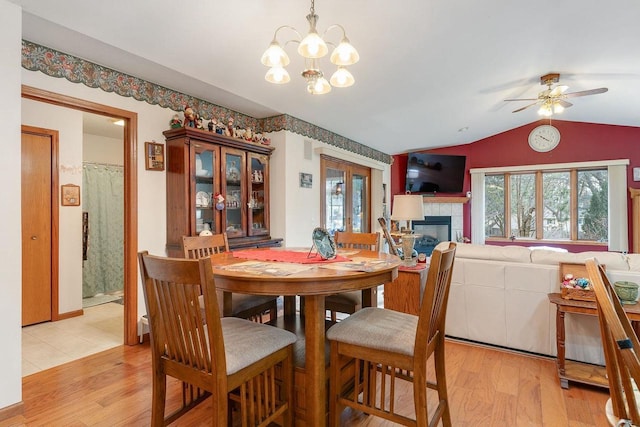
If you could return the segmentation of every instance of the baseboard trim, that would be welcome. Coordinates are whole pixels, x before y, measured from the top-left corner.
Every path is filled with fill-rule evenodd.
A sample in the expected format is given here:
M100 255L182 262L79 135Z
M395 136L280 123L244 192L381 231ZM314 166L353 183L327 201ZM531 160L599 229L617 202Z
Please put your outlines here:
M85 313L84 312L81 308L80 310L77 310L59 314L57 321L58 320L62 320L81 316Z
M14 417L19 416L24 414L24 404L22 401L15 404L0 409L0 421L7 420Z

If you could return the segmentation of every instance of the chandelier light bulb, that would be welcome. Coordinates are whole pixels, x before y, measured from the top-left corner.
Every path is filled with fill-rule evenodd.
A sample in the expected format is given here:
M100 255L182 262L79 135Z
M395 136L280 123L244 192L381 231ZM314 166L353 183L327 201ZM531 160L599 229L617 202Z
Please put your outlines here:
M287 54L277 41L273 40L270 45L264 53L261 59L261 63L266 66L271 67L283 67L287 66L291 62Z
M324 56L328 53L328 49L326 44L322 38L318 34L315 30L311 30L307 36L301 41L298 47L298 53L302 56L306 58L320 58Z
M265 76L266 80L272 83L279 84L284 84L290 82L290 77L288 72L282 67L271 67L267 72Z
M308 92L314 95L320 95L328 93L331 91L331 86L327 80L323 76L314 81L310 81L307 88Z
M350 44L348 39L344 37L338 46L334 50L331 55L330 59L333 64L342 66L347 65L353 65L359 61L359 55L356 49Z
M351 86L354 84L355 80L352 74L344 67L340 66L332 76L330 80L331 85L335 87L343 88Z

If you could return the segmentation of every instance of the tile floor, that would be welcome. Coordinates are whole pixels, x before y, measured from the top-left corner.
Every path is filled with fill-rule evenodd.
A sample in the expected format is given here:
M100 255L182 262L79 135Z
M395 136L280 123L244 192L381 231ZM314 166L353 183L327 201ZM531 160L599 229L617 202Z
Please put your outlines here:
M112 302L83 309L85 315L54 322L48 322L22 328L22 376L25 376L123 344L124 340L124 305Z

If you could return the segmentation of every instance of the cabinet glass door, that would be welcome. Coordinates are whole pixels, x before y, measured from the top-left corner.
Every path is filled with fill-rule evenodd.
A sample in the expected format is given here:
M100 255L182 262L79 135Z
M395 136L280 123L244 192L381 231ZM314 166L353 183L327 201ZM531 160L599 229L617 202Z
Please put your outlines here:
M223 229L226 231L229 238L240 237L247 236L246 227L247 222L246 217L246 205L247 201L245 197L246 191L246 160L245 153L239 150L227 149L222 149L224 178L222 194L225 198L225 207L223 217Z
M194 148L195 154L194 168L195 182L195 194L193 198L195 205L193 209L195 216L195 230L192 230L192 234L198 234L205 230L209 230L213 233L218 233L219 231L216 226L215 205L214 196L217 191L214 176L214 171L216 171L217 155L213 148L209 148L203 145L196 145Z
M269 235L268 227L269 221L268 215L269 211L268 201L269 199L268 190L269 186L268 179L268 157L255 154L249 154L247 175L249 176L248 199L248 234L251 236Z

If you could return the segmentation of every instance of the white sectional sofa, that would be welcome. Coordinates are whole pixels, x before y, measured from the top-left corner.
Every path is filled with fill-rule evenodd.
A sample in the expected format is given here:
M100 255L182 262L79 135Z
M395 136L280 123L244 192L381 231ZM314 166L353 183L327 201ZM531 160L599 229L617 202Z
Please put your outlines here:
M607 274L612 283L621 280L640 283L640 254L624 254L613 252L585 252L579 253L559 252L554 250L513 246L458 244L447 313L446 335L450 336L520 350L552 356L556 356L556 306L548 301L548 293L560 292L558 262L581 263L588 258L594 257L606 266ZM568 313L565 318L567 359L599 364L604 364L600 334L596 316L577 315Z

